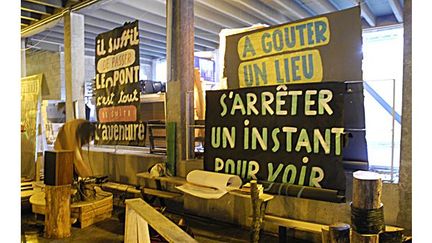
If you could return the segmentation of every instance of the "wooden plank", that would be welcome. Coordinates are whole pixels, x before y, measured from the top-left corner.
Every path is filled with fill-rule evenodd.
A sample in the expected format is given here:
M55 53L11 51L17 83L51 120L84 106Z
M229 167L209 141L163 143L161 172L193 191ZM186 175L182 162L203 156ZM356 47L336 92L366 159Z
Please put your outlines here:
M139 173L135 176L147 179L160 180L161 182L165 182L177 185L182 185L186 183L186 179L182 177L171 176L155 177L151 176L149 172L141 172L143 173Z
M183 243L192 242L198 242L194 239L175 224L164 216L159 212L141 199L129 199L125 201L127 206L127 210L133 210L154 229L164 238L169 242L185 242Z
M151 243L149 230L148 223L143 219L139 217L136 217L137 221L138 237L138 243Z
M81 221L81 228L84 228L109 218L112 216L112 211L110 211L103 214L97 215L88 219Z
M33 181L29 181L31 182L21 182L21 188L24 187L32 186L33 185Z
M137 227L135 227L137 223L136 221L137 219L137 215L135 211L134 210L130 210L128 206L126 204L126 214L125 225L124 242L127 243L138 242Z
M155 140L166 140L166 136L153 136L151 137Z
M245 192L237 189L233 190L228 191L228 193L237 196L251 199L251 194L249 192ZM275 197L273 195L267 194L263 194L258 198L264 202L266 202L271 200Z
M87 201L83 201L71 204L71 208L80 208L80 210L85 211L93 210L93 209L104 206L108 204L112 204L113 197L111 194L111 196L98 200Z
M102 188L107 189L116 190L120 191L133 193L136 194L140 194L140 190L136 189L134 186L117 183L111 182L107 182L102 184Z
M283 218L275 216L269 215L265 215L264 219L266 223L271 223L283 226L292 229L309 232L313 233L317 233L321 234L322 228L324 227L328 232L328 225L319 224L291 219Z
M28 186L26 187L21 187L21 192L32 190L33 190L33 187L32 186Z
M113 210L112 204L110 205L106 205L95 209L90 211L82 212L79 218L82 220L86 220L93 217L109 212L112 212Z
M167 199L170 199L181 196L183 195L179 193L175 193L166 191L162 191L154 189L146 188L144 188L142 189L144 194L155 196Z
M86 201L75 203L71 206L71 216L79 219L81 228L84 228L93 224L101 221L111 217L113 209L113 195L99 200L90 201Z

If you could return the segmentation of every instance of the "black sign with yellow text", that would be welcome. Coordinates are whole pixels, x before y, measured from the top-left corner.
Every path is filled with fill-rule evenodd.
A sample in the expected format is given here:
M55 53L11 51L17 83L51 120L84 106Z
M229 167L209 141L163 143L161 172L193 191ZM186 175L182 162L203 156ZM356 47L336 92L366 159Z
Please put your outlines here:
M362 63L361 40L361 28L360 7L354 8L283 24L232 35L226 37L226 49L225 60L224 75L227 79L228 88L236 88L297 83L356 80L362 80L361 67Z
M308 186L345 191L345 176L342 164L342 154L344 127L344 111L343 111L345 84L338 82L325 82L327 83L295 84L212 91L206 91L206 109L204 170L238 175L245 181L255 178L259 180Z
M139 116L140 98L141 90L139 80L140 66L139 61L139 37L138 20L131 23L126 23L122 26L101 34L96 37L96 56L95 60L96 72L95 84L96 92L96 109L98 121L95 140L97 144L122 145L134 145L139 146L144 144L145 138L145 125L139 121Z

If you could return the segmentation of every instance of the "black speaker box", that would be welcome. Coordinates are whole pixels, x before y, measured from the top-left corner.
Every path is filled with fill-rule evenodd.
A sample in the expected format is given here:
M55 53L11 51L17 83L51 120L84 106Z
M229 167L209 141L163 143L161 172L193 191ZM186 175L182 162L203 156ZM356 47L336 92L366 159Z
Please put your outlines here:
M72 184L73 178L73 151L69 150L63 150L59 151L45 151L44 160L44 183L47 185L55 186Z

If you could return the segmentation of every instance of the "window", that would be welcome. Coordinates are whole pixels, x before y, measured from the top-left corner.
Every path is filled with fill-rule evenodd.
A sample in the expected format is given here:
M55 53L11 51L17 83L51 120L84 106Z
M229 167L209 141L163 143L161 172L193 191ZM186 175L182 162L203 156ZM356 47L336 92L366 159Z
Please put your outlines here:
M403 28L400 26L378 30L365 30L363 33L363 70L364 90L365 100L364 100L366 124L366 137L368 149L369 167L372 170L390 172L393 166L393 171L398 172L399 167L400 147L402 94L403 54ZM385 179L397 181L397 174L388 173L388 175Z

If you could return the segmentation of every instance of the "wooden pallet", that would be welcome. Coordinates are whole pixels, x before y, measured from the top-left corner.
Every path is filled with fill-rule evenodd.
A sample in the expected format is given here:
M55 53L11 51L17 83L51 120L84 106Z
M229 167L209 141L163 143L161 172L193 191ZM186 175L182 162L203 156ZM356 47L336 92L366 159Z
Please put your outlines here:
M113 205L113 197L112 193L102 191L107 197L97 200L87 201L83 201L71 204L71 217L79 220L81 229L108 218L112 217ZM38 214L45 215L45 192L37 192L30 197L30 202L32 206L32 212Z
M72 204L71 207L71 216L78 219L80 223L80 228L84 228L98 222L102 221L111 217L113 209L113 198L112 194L109 196L99 200L89 201L84 201Z

